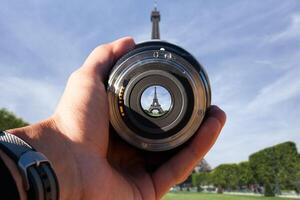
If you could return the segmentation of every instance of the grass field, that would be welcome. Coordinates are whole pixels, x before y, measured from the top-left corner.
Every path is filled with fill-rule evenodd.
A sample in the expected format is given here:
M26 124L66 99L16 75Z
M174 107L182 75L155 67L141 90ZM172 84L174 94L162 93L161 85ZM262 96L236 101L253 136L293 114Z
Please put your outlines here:
M179 192L175 193L169 193L162 199L165 200L296 200L294 199L289 198L269 197L265 197L249 196L235 195L219 194L199 193Z

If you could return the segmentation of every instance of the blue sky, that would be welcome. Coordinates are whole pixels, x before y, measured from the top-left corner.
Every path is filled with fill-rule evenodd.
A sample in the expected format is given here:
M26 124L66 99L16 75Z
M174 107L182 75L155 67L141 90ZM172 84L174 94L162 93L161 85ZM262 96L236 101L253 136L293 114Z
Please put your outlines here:
M237 162L247 160L248 155L262 148L289 140L296 142L300 149L300 65L300 0L245 0L241 1L226 0L222 1L216 0L162 0L158 2L158 7L161 12L161 38L178 44L194 54L197 59L204 65L209 75L212 87L213 101L227 112L228 121L218 141L205 158L213 166L223 163ZM0 7L0 72L1 76L0 89L0 107L5 107L32 123L45 118L52 113L62 93L69 74L79 67L92 49L98 45L128 35L133 36L137 42L150 39L150 13L154 2L137 0L83 1L70 0L60 1L56 0L46 1L35 0L21 1L3 0Z

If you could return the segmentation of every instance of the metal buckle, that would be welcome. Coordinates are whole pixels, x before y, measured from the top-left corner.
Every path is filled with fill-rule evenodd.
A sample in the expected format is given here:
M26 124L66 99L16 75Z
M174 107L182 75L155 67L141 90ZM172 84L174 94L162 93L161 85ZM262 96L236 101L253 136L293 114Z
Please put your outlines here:
M21 155L21 156L18 162L18 166L20 170L21 174L23 178L23 183L25 187L26 191L29 190L30 187L28 178L27 169L32 166L37 166L37 167L43 162L49 162L48 160L42 153L34 151L28 151Z

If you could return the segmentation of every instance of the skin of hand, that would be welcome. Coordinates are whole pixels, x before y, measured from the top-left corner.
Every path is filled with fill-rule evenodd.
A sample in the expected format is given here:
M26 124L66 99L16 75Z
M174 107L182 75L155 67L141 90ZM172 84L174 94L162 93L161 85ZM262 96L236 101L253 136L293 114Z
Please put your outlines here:
M132 147L112 134L109 127L109 119L108 100L104 83L108 72L116 60L122 55L134 48L135 44L132 38L126 37L108 44L102 45L94 49L80 68L71 74L63 95L53 115L44 121L22 128L7 131L18 136L26 141L39 151L46 155L51 162L57 175L60 186L60 199L86 199L90 200L97 199L142 199L146 200L161 199L165 193L169 191L170 187L185 180L193 169L211 148L215 142L226 120L225 113L216 106L211 106L200 128L191 140L175 154L165 159L152 171L147 170L147 165L153 157L144 156L143 152ZM14 175L15 179L21 179L17 172ZM23 189L19 187L23 198L25 193ZM162 154L156 154L155 157L159 159Z

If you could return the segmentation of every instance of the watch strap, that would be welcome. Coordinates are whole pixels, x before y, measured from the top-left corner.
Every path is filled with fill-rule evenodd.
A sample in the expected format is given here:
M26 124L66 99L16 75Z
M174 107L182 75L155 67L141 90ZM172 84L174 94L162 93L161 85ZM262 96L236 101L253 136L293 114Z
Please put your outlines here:
M23 179L24 187L27 192L28 199L32 199L41 200L45 199L48 200L57 200L59 197L59 188L57 178L53 169L49 161L42 153L38 152L22 139L12 134L2 131L4 132L0 132L0 149L2 150L17 164L20 171Z

